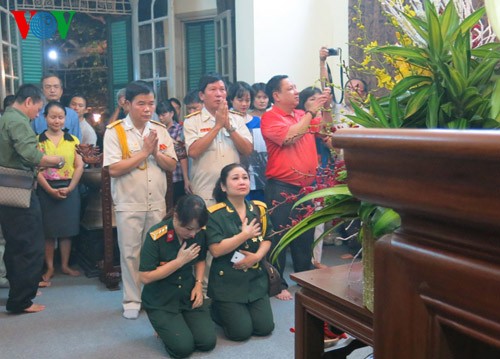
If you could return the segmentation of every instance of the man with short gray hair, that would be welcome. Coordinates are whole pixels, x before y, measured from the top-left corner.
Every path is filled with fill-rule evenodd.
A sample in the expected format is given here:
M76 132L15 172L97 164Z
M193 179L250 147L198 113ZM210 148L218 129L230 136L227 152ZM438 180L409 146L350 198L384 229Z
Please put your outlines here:
M63 92L63 87L61 79L55 74L50 73L43 76L41 81L43 94L47 101L56 101L60 102ZM65 106L66 114L64 126L68 131L71 134L77 137L81 143L82 137L78 116L74 110ZM46 106L44 106L36 118L32 121L31 125L34 131L37 135L43 133L47 128L47 123L43 113Z
M116 121L116 120L123 119L127 116L128 112L128 111L125 107L126 100L125 96L126 92L126 88L119 89L116 95L116 101L117 105L113 113L110 118L109 123L112 123Z

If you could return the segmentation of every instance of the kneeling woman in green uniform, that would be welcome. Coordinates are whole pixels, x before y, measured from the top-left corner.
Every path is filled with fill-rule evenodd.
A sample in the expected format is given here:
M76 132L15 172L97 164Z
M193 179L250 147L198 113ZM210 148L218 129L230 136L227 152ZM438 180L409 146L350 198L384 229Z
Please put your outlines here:
M215 328L210 316L208 305L203 300L202 281L205 268L206 246L205 231L201 229L206 225L208 218L207 208L202 198L195 195L184 196L179 200L174 210L173 217L168 217L158 224L152 227L148 233L142 248L139 271L141 281L145 284L142 293L142 304L154 329L163 342L168 353L174 358L184 358L192 354L195 350L204 351L210 351L215 347L216 341Z
M261 233L259 206L265 207L264 203L257 201L247 202L245 198L250 190L250 181L248 173L241 164L231 164L224 167L214 190L214 197L218 203L209 208L210 215L207 226L207 241L213 260L210 271L208 287L208 295L212 300L212 317L217 324L221 325L228 340L241 341L248 339L251 335L262 336L270 335L274 328L273 316L268 293L268 281L266 271L260 266L260 261L267 253L272 243L267 238L271 227L268 223L266 233Z

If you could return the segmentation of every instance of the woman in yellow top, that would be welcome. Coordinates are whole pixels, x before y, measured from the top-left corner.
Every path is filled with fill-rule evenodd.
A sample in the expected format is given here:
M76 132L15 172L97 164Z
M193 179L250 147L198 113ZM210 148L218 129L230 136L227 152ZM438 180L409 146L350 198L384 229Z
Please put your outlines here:
M51 101L46 105L44 113L47 123L47 130L38 136L38 147L45 155L56 155L63 156L66 164L60 169L48 168L38 174L37 180L39 184L38 193L40 199L45 238L46 238L45 251L46 272L42 277L46 283L54 275L54 259L55 239L58 238L61 256L61 269L63 273L73 276L79 276L79 271L69 268L69 261L71 249L71 237L79 234L80 208L80 196L78 190L78 184L83 172L83 160L76 150L79 141L76 137L69 134L65 128L66 109L62 104L56 101Z

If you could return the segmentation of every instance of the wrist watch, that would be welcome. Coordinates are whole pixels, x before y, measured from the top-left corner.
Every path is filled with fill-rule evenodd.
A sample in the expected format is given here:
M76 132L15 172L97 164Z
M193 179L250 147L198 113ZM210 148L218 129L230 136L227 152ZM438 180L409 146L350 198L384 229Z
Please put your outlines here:
M63 159L58 163L56 168L59 169L63 168L65 164L65 160Z
M228 130L227 128L226 131L230 134L236 131L236 127L235 127L231 125Z
M314 120L315 116L316 118L317 112L315 113L309 110L308 109L305 113L307 114L308 112Z

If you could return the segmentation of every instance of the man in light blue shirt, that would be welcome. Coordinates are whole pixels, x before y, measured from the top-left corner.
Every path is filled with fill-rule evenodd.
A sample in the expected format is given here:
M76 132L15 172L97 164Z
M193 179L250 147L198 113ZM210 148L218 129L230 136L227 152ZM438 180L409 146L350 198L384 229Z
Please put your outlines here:
M42 79L42 89L47 101L60 101L63 91L62 83L59 77L52 73L45 75ZM70 134L76 136L81 142L82 136L79 123L78 115L75 111L68 107L66 107L66 111L65 128L67 128ZM46 120L43 114L45 107L45 105L36 118L31 123L32 128L37 135L43 133L47 128Z

